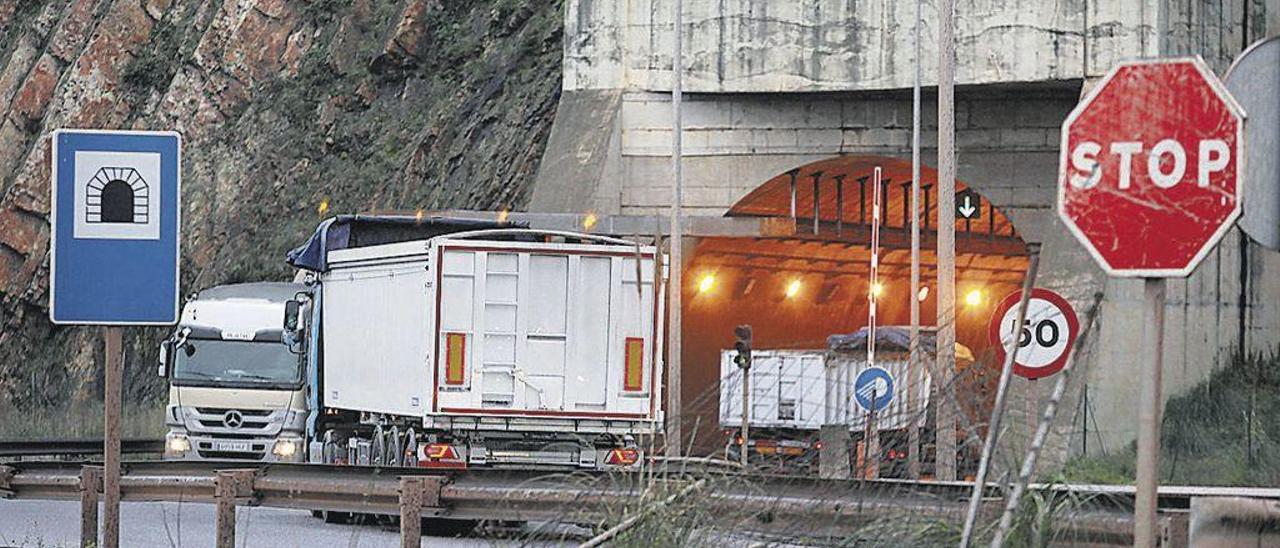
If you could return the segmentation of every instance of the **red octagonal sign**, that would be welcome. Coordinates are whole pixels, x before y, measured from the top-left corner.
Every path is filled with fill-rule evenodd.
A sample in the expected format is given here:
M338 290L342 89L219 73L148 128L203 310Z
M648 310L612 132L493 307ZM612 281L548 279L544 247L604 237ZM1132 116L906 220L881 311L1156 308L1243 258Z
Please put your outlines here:
M1244 112L1199 57L1187 59L1142 61L1122 64L1113 69L1065 120L1062 132L1058 208L1061 218L1107 273L1113 276L1186 277L1241 215Z

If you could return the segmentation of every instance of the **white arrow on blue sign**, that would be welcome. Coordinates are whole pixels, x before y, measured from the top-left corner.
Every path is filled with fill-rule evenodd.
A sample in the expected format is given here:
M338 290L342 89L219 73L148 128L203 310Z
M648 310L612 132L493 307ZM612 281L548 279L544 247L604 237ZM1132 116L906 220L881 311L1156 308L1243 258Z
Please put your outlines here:
M885 369L874 365L863 370L858 375L854 384L855 401L866 411L881 411L887 408L894 398L895 384L893 376Z
M180 187L180 136L175 132L117 131L63 129L53 132L50 291L50 319L57 324L132 325L167 325L177 322L179 301Z

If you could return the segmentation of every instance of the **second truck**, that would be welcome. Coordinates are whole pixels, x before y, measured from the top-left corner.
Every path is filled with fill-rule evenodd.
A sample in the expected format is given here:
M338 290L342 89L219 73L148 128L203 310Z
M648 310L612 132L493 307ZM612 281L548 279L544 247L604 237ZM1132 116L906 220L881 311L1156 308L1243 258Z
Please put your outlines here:
M641 439L653 435L661 421L661 362L656 344L664 315L655 247L592 234L529 230L500 223L437 218L343 216L324 222L309 242L289 255L303 283L261 299L263 325L253 329L252 341L274 344L288 356L290 377L271 386L284 391L272 401L283 421L273 443L242 436L243 443L216 441L222 451L200 452L206 433L192 428L218 413L261 413L246 383L260 381L249 369L268 369L284 377L284 359L223 353L226 365L240 376L205 380L207 390L223 390L219 405L188 404L192 356L223 342L201 324L206 306L198 299L187 304L194 312L166 343L166 362L172 362L171 407L183 417L171 419L170 458L225 458L448 468L493 467L596 469L633 466L640 458ZM300 443L292 453L281 444L296 441ZM216 433L232 434L225 421Z

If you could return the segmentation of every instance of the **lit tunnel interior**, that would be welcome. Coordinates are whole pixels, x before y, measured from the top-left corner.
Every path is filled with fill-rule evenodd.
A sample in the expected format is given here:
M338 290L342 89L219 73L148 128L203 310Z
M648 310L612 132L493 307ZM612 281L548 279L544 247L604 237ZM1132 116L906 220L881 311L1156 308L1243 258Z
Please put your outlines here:
M708 237L699 240L685 267L683 294L683 397L686 435L697 428L696 447L711 452L725 440L718 424L720 352L733 346L733 327L742 324L752 324L755 349L825 349L828 335L851 333L867 326L874 169L882 169L878 326L910 324L910 238L909 207L911 168L909 160L878 156L840 156L805 165L769 179L734 205L726 216L770 218L764 225L779 227L767 236L748 238ZM1000 299L1019 288L1028 262L1025 246L1009 219L976 192L969 201L981 211L956 222L956 341L972 350L977 362L973 370L962 372L960 382L977 383L967 393L977 393L969 413L982 413L983 391L993 383L993 353L987 335L988 321ZM936 251L937 203L936 170L922 166L921 227L921 326L933 326L936 318ZM957 180L957 195L969 187ZM795 218L792 223L793 181Z

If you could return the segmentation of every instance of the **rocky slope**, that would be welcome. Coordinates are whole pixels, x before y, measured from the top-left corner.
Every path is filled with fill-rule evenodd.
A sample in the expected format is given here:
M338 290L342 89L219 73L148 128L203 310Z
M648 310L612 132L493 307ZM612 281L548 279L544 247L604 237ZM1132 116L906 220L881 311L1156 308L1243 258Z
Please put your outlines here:
M303 240L323 216L348 212L413 212L419 209L520 207L526 200L551 123L559 93L562 18L559 0L218 0L11 0L0 3L0 404L20 408L99 399L102 351L95 328L55 328L47 322L49 175L49 134L58 127L176 129L183 135L183 293L223 282L288 277L282 253ZM164 392L152 369L159 329L130 329L127 336L126 401L154 400Z

